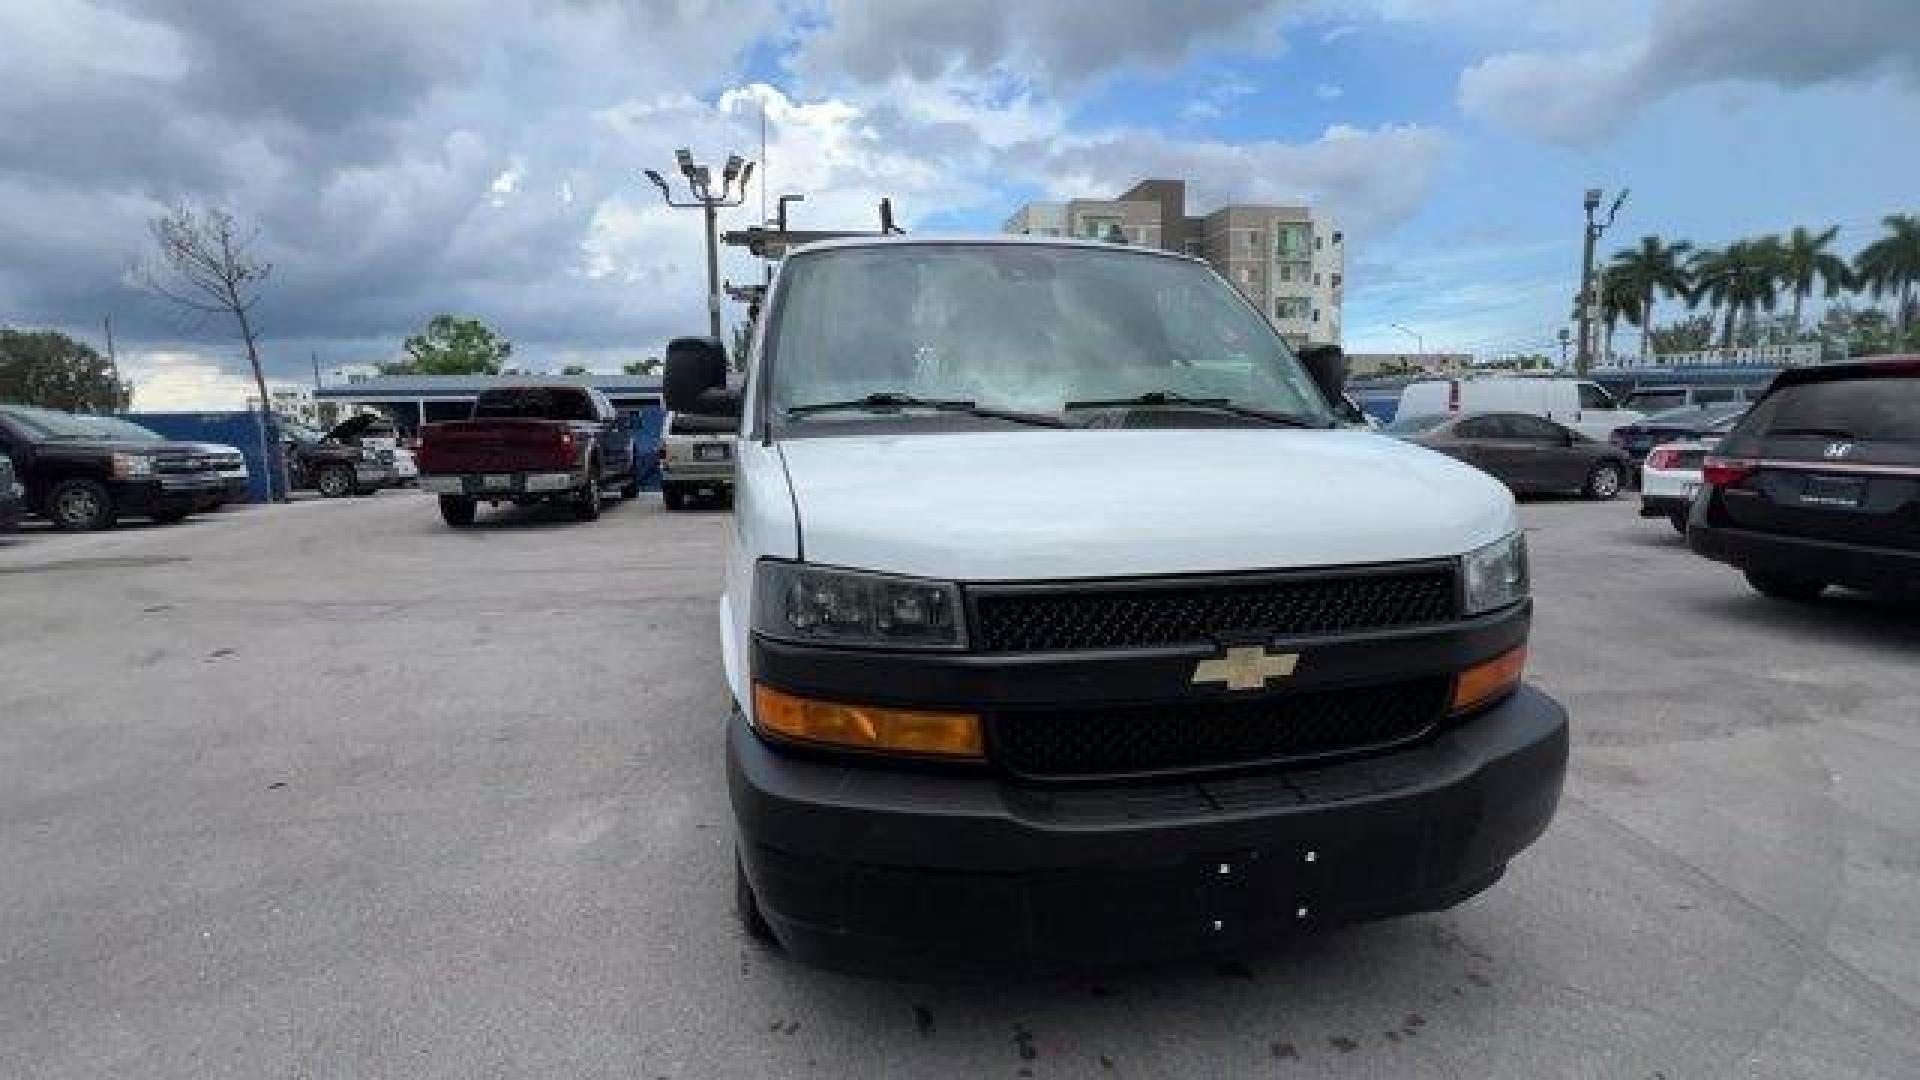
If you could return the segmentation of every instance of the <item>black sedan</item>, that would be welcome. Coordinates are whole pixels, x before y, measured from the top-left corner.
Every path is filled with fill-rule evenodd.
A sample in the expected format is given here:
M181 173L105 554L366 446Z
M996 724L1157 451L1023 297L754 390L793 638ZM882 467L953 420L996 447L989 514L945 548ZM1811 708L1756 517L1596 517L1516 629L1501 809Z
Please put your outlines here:
M1726 430L1730 423L1751 408L1751 402L1730 402L1703 406L1679 408L1653 414L1633 424L1617 428L1609 435L1609 442L1627 454L1637 468L1654 447L1670 442L1699 439Z
M1387 432L1479 467L1517 491L1578 491L1590 499L1609 500L1618 495L1632 466L1623 451L1542 417L1520 413L1480 413L1476 414L1445 414L1400 418L1386 428Z

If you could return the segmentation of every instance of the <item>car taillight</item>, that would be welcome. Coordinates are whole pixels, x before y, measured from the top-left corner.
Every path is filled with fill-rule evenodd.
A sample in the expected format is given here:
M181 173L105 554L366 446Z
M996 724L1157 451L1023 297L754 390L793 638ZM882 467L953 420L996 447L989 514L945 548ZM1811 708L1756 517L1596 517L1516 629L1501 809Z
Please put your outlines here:
M1649 454L1645 464L1647 468L1661 470L1672 468L1677 462L1679 455L1677 451L1663 447L1654 450Z
M1755 464L1750 461L1739 459L1708 457L1703 468L1703 482L1709 486L1719 488L1737 487L1758 470Z
M658 446L656 453L659 461L664 462L668 459L669 455L667 446L663 443Z

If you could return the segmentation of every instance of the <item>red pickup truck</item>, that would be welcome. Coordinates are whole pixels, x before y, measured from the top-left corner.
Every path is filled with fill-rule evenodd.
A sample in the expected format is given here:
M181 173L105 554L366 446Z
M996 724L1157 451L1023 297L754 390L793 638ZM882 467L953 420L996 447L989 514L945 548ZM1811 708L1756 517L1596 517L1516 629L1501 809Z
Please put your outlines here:
M473 524L478 503L529 505L543 502L568 504L580 521L599 518L605 487L617 485L623 498L638 495L639 482L630 421L597 389L575 385L526 384L489 388L478 396L470 419L423 425L417 457L420 487L438 493L441 515L448 525L459 529Z

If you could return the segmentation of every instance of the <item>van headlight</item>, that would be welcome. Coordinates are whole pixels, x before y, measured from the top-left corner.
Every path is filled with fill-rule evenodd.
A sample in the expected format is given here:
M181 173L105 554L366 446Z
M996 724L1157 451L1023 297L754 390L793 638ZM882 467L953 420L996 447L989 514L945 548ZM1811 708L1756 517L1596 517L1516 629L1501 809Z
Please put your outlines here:
M1507 606L1527 596L1530 590L1525 533L1516 532L1500 540L1465 554L1461 559L1466 615L1473 616Z
M809 643L912 649L962 649L965 643L959 588L953 583L831 568L764 559L757 564L754 605L756 630L772 638Z

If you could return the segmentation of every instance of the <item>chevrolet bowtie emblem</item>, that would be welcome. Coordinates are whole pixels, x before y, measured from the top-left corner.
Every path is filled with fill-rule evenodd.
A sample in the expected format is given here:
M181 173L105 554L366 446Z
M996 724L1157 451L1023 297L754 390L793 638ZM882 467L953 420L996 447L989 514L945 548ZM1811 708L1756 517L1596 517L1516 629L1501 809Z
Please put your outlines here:
M1236 646L1226 649L1222 656L1205 660L1198 664L1191 678L1192 685L1223 683L1230 690L1255 690L1264 688L1271 681L1288 677L1294 673L1300 655L1296 653L1270 653L1262 646Z

